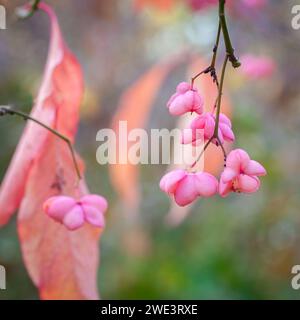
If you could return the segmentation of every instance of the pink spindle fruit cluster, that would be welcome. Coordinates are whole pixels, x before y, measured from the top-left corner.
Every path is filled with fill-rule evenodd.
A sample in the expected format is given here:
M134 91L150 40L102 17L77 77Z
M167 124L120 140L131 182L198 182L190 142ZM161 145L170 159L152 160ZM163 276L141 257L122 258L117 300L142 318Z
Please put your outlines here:
M72 231L78 229L84 225L84 223L88 223L96 227L103 228L105 225L104 213L107 209L107 203L106 199L101 196L89 194L80 198L78 201L73 198L68 196L55 196L50 198L44 203L43 208L46 214L53 219L58 222L64 225L68 229Z
M247 152L241 149L235 149L230 152L226 158L225 168L220 177L220 181L214 176L206 172L189 172L189 170L178 169L170 172L163 176L160 182L160 186L161 190L168 194L173 196L176 203L180 206L188 205L200 197L210 197L218 193L220 196L225 197L231 192L253 193L259 189L260 182L258 177L266 174L266 171L262 165L256 161L251 160ZM230 119L225 114L219 113L218 133L216 139L215 130L217 116L214 112L203 112L203 99L197 90L191 85L185 82L181 82L177 87L176 93L172 96L167 104L169 111L172 115L181 115L185 113L195 112L199 115L191 122L189 129L183 130L182 137L182 143L186 144L191 143L196 146L199 142L210 142L214 143L218 146L226 141L232 143L235 139Z

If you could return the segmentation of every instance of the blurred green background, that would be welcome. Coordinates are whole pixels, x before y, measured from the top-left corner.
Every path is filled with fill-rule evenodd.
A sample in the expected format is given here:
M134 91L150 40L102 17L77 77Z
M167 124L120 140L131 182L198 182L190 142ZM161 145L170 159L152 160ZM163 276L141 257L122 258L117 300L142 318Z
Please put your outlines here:
M169 204L168 198L158 189L158 183L166 168L158 165L141 166L142 203L138 217L128 219L110 182L107 167L97 164L95 155L97 146L96 134L99 129L108 127L117 108L120 95L151 66L165 58L185 49L209 59L217 27L217 7L194 11L181 0L172 9L165 11L149 6L137 11L132 0L86 0L48 0L57 13L65 39L82 64L86 83L86 92L76 146L87 163L87 180L92 191L109 198L110 208L107 214L108 222L100 243L101 259L98 282L102 298L113 299L299 299L300 292L291 288L291 267L300 263L300 190L299 172L300 94L299 90L300 76L299 64L300 32L291 28L291 8L297 1L270 1L263 9L255 10L236 8L229 14L229 25L237 55L248 53L268 55L276 62L277 70L271 78L259 80L244 79L237 70L229 70L225 85L230 94L233 107L233 124L237 138L235 145L245 148L252 157L265 165L269 175L263 178L260 191L252 196L235 194L225 199L217 198L199 200L183 222L174 228L166 223ZM12 104L23 110L29 111L39 86L47 53L49 34L47 17L39 12L26 21L16 21L12 11L24 1L0 1L8 9L8 30L0 30L0 104ZM23 265L14 218L0 230L0 263L7 268L7 290L0 292L0 299L37 299L38 295ZM23 129L22 119L0 118L0 177L3 177ZM161 123L170 124L171 119L165 109L165 105L177 82L187 79L184 66L180 66L170 74L159 94L148 127L159 128ZM157 125L156 118L164 119Z

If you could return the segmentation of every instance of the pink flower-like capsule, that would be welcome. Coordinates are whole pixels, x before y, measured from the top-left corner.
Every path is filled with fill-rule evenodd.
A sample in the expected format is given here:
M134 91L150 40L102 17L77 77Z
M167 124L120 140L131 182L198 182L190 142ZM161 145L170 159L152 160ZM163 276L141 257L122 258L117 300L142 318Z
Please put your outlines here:
M103 228L105 225L104 213L107 209L107 203L106 199L101 196L97 195L88 195L81 197L78 201L71 197L65 196L56 196L52 197L45 201L43 208L46 214L56 221L65 225L67 229L71 230L75 230L80 228L86 222L96 227Z
M261 57L248 54L241 57L240 60L242 64L241 67L241 72L248 77L254 79L271 77L275 70L275 64L273 60L269 57L265 56L261 56Z
M208 112L196 117L191 123L189 129L183 130L182 137L182 143L184 144L193 143L194 146L198 141L202 140L207 141L213 136L215 127L215 116L212 112ZM224 141L233 142L235 139L234 133L233 133L230 119L225 115L221 113L219 120L219 124L218 137L223 145ZM217 141L212 141L216 144L217 144Z
M256 161L250 159L249 155L244 150L240 149L235 149L229 153L226 162L226 167L221 175L219 186L219 193L222 197L226 197L230 192L236 192L251 193L255 192L259 189L260 185L260 181L258 176L262 176L266 175L266 170L261 164Z
M199 114L203 114L203 98L199 94L197 90L192 88L191 84L186 82L182 82L177 86L176 93L172 95L167 104L169 111L172 115L181 115L188 112L195 112Z
M160 186L161 190L171 195L174 195L175 202L180 206L185 206L191 203L198 197L208 197L212 196L217 193L218 187L218 182L216 178L212 175L208 173L204 172L193 173L189 173L181 169L176 170L172 171L163 176L160 182Z

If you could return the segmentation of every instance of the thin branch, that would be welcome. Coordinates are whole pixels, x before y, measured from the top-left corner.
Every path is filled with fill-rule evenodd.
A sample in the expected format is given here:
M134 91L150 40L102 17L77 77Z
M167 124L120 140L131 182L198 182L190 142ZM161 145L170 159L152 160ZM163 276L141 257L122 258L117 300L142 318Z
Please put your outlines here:
M194 76L191 80L191 85L192 89L194 87L194 83L197 78L203 74L205 74L210 73L211 77L212 77L214 82L215 82L218 88L219 84L215 68L216 58L219 45L220 36L221 32L221 26L219 22L216 40L213 50L213 54L211 62L209 66Z
M214 82L216 83L217 87L219 87L219 83L215 67L217 54L219 45L221 30L221 25L219 20L219 23L218 28L216 41L213 50L213 55L211 63L211 73L210 71L211 77L212 77Z
M218 135L219 125L220 111L221 107L222 93L224 82L225 75L227 63L229 58L228 59L228 55L226 55L223 65L222 70L220 84L219 89L219 93L217 103L217 107L215 125L213 136L207 141L203 149L200 154L192 165L191 167L192 169L201 158L205 151L213 140L217 140L218 144L221 146L224 157L224 161L226 161L226 159L227 155L225 150Z
M192 169L201 158L205 151L211 143L215 140L217 145L221 147L224 157L225 163L227 156L226 151L218 135L219 129L220 116L224 82L226 69L228 61L230 61L235 69L241 65L241 64L235 56L234 54L234 50L232 46L226 20L225 13L225 4L226 0L219 0L219 24L216 42L213 51L213 55L211 64L208 68L201 72L199 74L192 78L192 85L195 79L202 74L210 72L218 87L218 96L216 102L214 106L214 111L216 108L215 124L214 131L212 136L206 143L203 149L197 159L191 167ZM226 56L224 60L221 75L220 83L219 85L215 69L216 58L218 49L221 31L222 31L226 49Z
M225 149L219 137L217 137L217 139L218 143L222 150L224 157L224 163L226 163L227 158L227 154Z
M76 159L75 153L71 142L68 138L57 131L48 126L36 119L27 114L20 111L15 110L9 107L4 106L0 106L0 116L9 115L16 115L23 118L23 119L32 121L44 128L64 141L65 141L68 146L70 150L74 166L79 180L81 180L82 179L79 167L77 162Z
M213 55L211 63L211 67L215 68L216 58L218 50L220 38L221 30L221 26L220 21L218 27L218 28L216 41L213 49Z
M219 0L219 17L223 35L227 54L229 58L229 60L234 68L238 68L241 64L238 59L235 55L234 53L234 49L232 45L227 25L225 14L225 4L226 0Z
M38 5L39 7L40 0L34 0L32 6L32 10L34 11L38 10Z
M193 77L192 76L191 82L191 86L193 90L195 80L200 76L203 74L207 74L207 73L211 72L211 66L208 67L197 74Z
M223 65L222 70L220 83L219 90L218 100L216 114L216 120L215 124L214 135L212 135L216 138L218 138L219 121L220 115L221 104L223 91L223 87L225 75L226 68L229 57L230 56L226 55Z
M197 158L191 166L191 168L193 168L201 158L204 153L209 145L212 141L214 138L215 137L211 137L206 143L203 148L201 152Z

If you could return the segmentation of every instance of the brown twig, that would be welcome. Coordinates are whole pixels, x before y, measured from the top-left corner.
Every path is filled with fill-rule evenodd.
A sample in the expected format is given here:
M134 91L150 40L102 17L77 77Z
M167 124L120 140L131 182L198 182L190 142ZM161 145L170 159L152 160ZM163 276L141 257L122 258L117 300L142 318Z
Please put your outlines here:
M24 119L32 121L36 123L47 130L61 139L66 142L70 150L75 169L79 180L81 180L82 179L79 167L76 159L75 152L72 145L71 141L65 136L60 133L59 132L43 123L27 114L23 112L15 110L10 107L6 106L1 106L0 109L0 116L9 115L15 115L19 116Z

